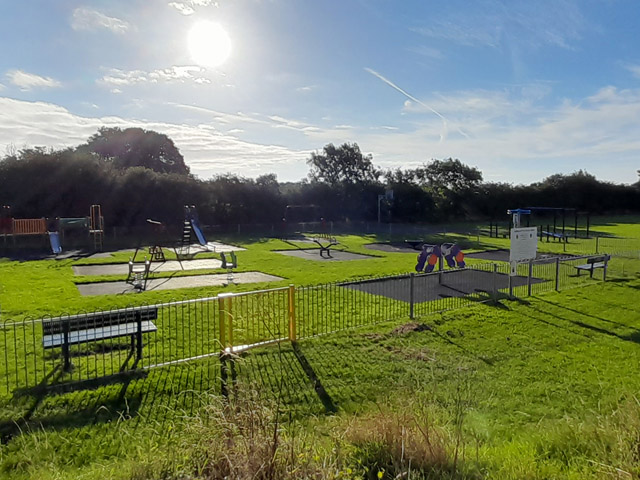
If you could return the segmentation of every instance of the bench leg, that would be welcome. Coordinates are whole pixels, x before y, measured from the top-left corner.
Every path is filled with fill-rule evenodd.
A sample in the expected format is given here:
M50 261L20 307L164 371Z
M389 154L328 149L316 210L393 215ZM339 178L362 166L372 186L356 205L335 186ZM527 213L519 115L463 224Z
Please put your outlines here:
M62 350L64 359L64 363L63 370L66 372L70 371L72 366L70 358L69 334L69 324L65 323L63 327L63 341Z

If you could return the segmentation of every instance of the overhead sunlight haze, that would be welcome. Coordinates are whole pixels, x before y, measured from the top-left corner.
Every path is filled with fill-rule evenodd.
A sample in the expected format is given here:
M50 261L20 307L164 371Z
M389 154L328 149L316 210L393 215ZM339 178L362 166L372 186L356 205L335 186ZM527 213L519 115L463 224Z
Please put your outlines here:
M193 60L200 65L207 67L216 67L223 64L227 60L231 53L231 39L223 27L217 23L210 21L198 21L190 30L188 36L188 49Z

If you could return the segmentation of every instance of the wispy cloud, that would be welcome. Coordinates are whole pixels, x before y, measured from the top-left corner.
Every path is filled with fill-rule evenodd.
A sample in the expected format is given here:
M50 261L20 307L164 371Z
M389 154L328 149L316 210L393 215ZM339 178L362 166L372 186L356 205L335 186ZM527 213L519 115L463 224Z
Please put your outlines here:
M83 7L78 7L73 12L71 20L71 26L74 30L81 31L95 31L105 29L117 34L123 34L130 29L129 23L116 17L111 17L91 8Z
M391 87L402 94L409 99L427 109L434 114L440 118L442 122L442 129L440 133L440 141L442 141L446 138L447 130L447 119L441 114L437 111L431 107L410 94L383 76L377 72L369 68L364 68L367 72L378 78Z
M218 7L218 2L214 0L186 0L188 1L175 2L171 2L167 4L175 9L180 13L185 16L191 15L195 13L197 8L202 7L213 6Z
M422 57L425 57L434 60L440 60L444 58L443 53L438 49L429 46L423 45L411 47L408 50Z
M627 70L633 74L633 76L640 79L640 65L638 64L626 64L625 67Z
M211 83L210 79L200 75L207 71L203 68L198 66L173 66L165 69L159 69L147 72L142 70L132 70L128 71L116 69L109 69L108 73L96 81L100 85L111 87L117 87L147 83L176 82L181 82L192 81L198 84L206 84Z
M309 151L295 150L282 146L244 141L228 134L223 133L213 126L205 124L191 125L157 122L146 122L116 117L83 117L73 114L64 108L50 103L38 102L28 102L0 97L0 151L5 151L8 145L27 146L48 146L56 148L72 147L83 143L102 126L123 128L138 127L154 130L168 135L180 150L193 173L203 177L230 172L246 176L256 176L268 171L288 175L295 171L300 171L299 179L306 174L306 161Z
M42 76L15 69L7 72L6 75L10 83L26 91L38 88L57 88L62 86L61 82L50 77Z
M463 12L456 10L455 15L444 16L436 15L422 25L415 26L411 30L424 36L443 40L465 46L475 47L480 46L496 47L509 42L533 48L537 48L546 45L570 49L575 41L580 40L584 32L591 28L580 11L579 4L574 0L541 0L534 2L522 0L514 0L507 3L496 0L486 0L472 5Z

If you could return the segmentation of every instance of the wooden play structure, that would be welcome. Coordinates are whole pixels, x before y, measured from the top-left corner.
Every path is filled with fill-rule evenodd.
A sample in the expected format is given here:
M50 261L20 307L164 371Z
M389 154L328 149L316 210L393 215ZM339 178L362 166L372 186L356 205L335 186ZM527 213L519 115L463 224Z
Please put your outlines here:
M104 239L104 221L100 205L91 205L89 217L47 219L43 218L36 218L18 219L11 216L10 207L4 205L0 213L0 235L5 246L8 240L12 240L13 245L16 246L21 236L31 237L42 236L44 242L50 242L53 253L60 253L62 249L61 244L64 240L65 232L72 230L83 230L87 233L95 251L102 251Z

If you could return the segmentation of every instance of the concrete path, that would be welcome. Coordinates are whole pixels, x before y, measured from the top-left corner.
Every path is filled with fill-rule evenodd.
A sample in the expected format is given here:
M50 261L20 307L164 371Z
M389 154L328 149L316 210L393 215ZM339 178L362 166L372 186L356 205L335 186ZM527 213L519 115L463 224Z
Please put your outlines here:
M180 262L176 260L171 260L163 262L151 262L150 272L155 272L184 271L200 269L216 269L221 268L222 262L216 259L199 259L195 260L187 260ZM128 273L128 264L112 264L108 265L97 265L75 266L72 267L75 275L88 275L92 276L105 275L121 275L126 276Z
M146 291L170 290L174 289L213 286L221 286L227 284L227 274L219 274L203 275L150 279L147 283ZM123 281L116 282L107 282L84 284L78 284L77 287L82 296L109 295L134 293L138 291L131 285ZM272 282L281 280L284 278L257 272L233 273L233 283L240 284L266 282Z

